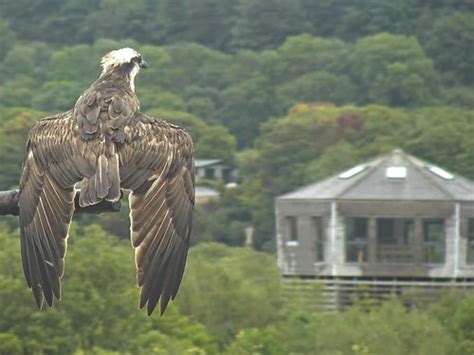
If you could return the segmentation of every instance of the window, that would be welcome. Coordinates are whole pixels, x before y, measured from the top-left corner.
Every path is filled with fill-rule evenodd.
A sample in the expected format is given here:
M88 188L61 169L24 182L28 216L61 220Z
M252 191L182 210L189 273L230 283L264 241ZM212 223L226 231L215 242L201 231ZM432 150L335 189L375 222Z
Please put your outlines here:
M428 166L427 169L432 173L446 180L450 180L454 179L454 176L449 172L439 167L435 166Z
M317 262L324 261L324 238L322 222L322 218L320 217L312 217L312 226L313 234L315 238L316 256L316 260Z
M360 217L351 217L346 219L346 260L349 262L367 262L368 226L368 219Z
M474 264L474 218L468 218L467 221L467 263L472 264Z
M407 174L407 169L406 167L398 166L393 166L391 167L387 167L386 170L386 177L390 179L402 179L406 178Z
M297 222L297 218L294 216L288 216L287 218L286 216L287 234L287 242L297 242L298 240Z
M226 168L224 169L223 170L223 180L226 184L227 183L231 182L232 178L232 170L227 168Z
M206 168L205 171L205 178L208 179L214 179L215 177L215 169L213 168Z
M377 262L413 262L414 258L413 247L415 238L414 221L413 219L403 218L377 218L376 222L377 228Z
M339 175L340 180L341 179L347 179L352 177L358 174L367 168L367 166L365 165L359 165L344 172Z
M433 218L431 219L423 219L423 254L424 262L431 263L443 263L445 259L445 230L444 219Z

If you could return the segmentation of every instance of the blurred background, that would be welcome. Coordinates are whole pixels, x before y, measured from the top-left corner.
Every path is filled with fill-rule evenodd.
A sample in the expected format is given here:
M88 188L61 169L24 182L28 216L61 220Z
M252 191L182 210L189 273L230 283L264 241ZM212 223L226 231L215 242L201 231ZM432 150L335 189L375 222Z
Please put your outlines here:
M100 75L99 60L107 51L127 46L137 49L150 65L137 76L136 87L143 111L188 128L194 138L199 170L193 241L185 276L176 300L163 317L148 317L138 310L133 255L128 238L128 213L126 202L119 213L79 216L71 229L62 300L51 310L37 312L21 271L17 218L0 216L0 354L9 354L379 354L470 354L474 352L474 298L451 292L432 305L420 304L406 310L396 298L378 307L369 307L370 300L362 300L344 312L329 314L312 306L307 296L289 295L281 288L276 258L274 197L325 177L397 148L474 180L474 2L466 0L434 1L397 0L196 0L61 0L0 0L0 190L17 189L27 132L38 118L70 108L82 92Z

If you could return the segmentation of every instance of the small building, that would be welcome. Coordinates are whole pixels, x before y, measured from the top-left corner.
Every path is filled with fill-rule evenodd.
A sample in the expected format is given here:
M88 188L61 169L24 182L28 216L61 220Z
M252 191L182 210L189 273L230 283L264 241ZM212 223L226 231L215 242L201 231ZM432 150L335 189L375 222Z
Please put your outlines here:
M236 175L237 177L236 169L226 164L220 159L196 159L195 162L196 176L197 180L204 180L220 182L225 183L223 184L234 183L236 180Z
M237 172L235 168L226 164L221 159L195 159L196 179L196 204L200 204L202 205L217 201L219 200L220 195L216 188L218 184L224 184L226 188L232 188L236 187Z
M414 291L426 295L428 289L437 291L452 285L468 289L474 288L474 182L405 153L398 149L386 155L356 166L339 174L317 182L281 196L276 199L278 265L284 280L298 278L307 284L317 280L322 286L323 293L328 296L327 306L339 309L350 303L359 289L376 297L384 297L392 293L402 294Z

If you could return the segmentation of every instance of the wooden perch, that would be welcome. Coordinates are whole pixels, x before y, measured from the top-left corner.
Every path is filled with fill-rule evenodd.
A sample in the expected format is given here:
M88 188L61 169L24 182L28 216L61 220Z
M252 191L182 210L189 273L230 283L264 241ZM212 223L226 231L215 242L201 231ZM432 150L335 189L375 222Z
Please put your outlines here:
M0 215L15 215L15 216L19 214L19 209L18 205L19 199L19 190L11 190L9 191L0 191ZM104 212L118 212L121 207L121 201L115 202L103 201L96 205L85 207L79 207L79 193L76 193L75 200L75 213L85 213L98 214Z

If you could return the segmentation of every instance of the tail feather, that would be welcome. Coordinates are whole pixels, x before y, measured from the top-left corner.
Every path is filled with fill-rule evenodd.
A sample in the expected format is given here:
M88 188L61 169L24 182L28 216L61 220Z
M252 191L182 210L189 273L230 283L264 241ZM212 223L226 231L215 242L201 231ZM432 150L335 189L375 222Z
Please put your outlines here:
M117 154L114 154L109 158L103 154L98 157L96 164L96 168L93 176L84 178L81 185L81 189L79 201L80 206L83 207L97 204L98 203L105 199L111 201L118 201L120 198L120 183L118 159Z
M105 155L100 155L97 162L97 166L95 174L94 182L95 186L95 196L100 200L104 199L107 195L111 184L110 185L108 174L107 172L108 168L108 161Z
M109 201L115 202L119 200L121 196L120 189L119 161L117 153L115 154L109 159L108 166L107 175L110 185L107 196L105 198Z

